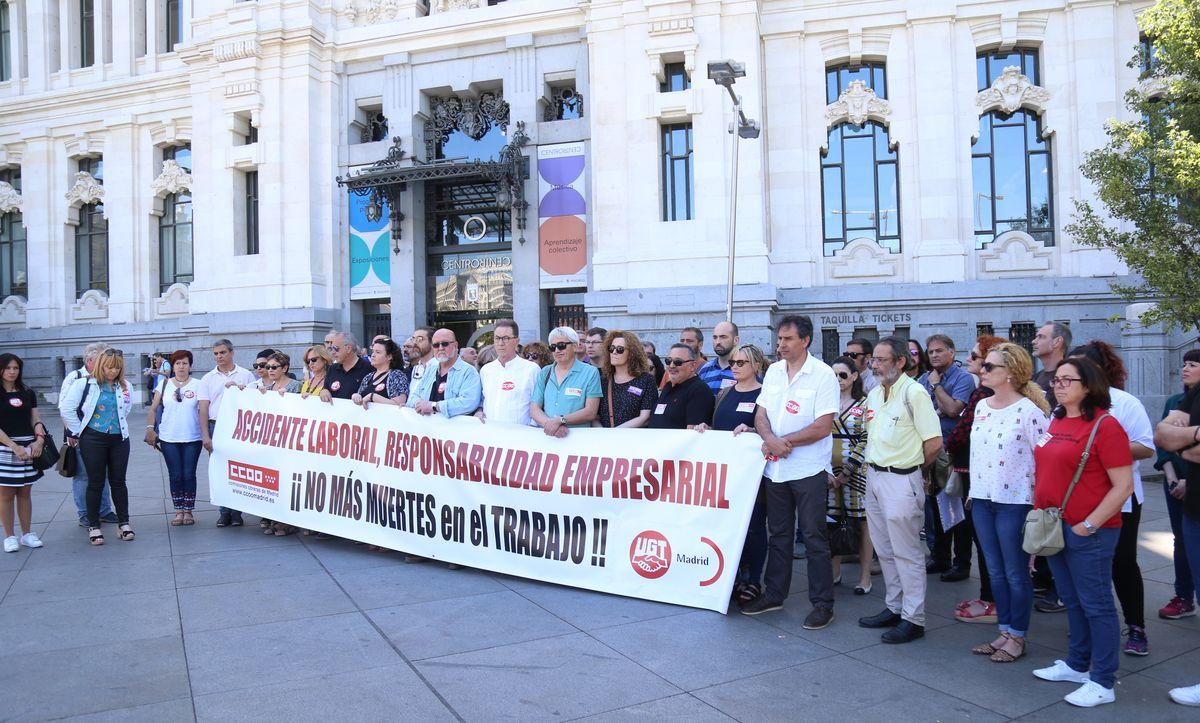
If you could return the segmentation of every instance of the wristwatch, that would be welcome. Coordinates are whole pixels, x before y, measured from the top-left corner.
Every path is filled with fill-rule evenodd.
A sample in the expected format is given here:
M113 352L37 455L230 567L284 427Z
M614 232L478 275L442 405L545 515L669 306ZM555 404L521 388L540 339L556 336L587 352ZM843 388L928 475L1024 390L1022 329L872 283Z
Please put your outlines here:
M1095 534L1097 528L1093 525L1086 519L1081 522L1085 528L1090 533L1088 535Z
M567 420L565 415L559 415L559 420L561 424L567 424Z
M438 402L432 402L431 404L433 412L435 413L439 413L439 411Z

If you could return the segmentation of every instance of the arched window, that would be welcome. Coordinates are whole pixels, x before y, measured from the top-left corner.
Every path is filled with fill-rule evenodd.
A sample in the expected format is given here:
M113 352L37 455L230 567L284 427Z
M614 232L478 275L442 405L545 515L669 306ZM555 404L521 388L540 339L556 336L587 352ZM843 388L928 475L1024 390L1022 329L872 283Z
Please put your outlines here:
M1046 246L1054 246L1051 150L1050 141L1042 136L1042 120L1032 110L1021 108L1009 114L993 109L979 118L979 135L972 145L974 230L977 248L983 248L1001 234L1015 230L1025 232ZM1038 81L1037 55L1035 50L1021 49L1004 54L985 54L976 59L979 90L985 90L1008 66L1017 66L1034 86Z
M174 283L189 283L193 281L192 206L191 194L185 190L175 194L168 194L163 201L163 214L159 220L159 242L160 292L164 291Z
M79 222L75 234L76 268L76 297L91 289L108 292L108 252L107 223L104 217L104 205L94 203L83 205L79 210Z
M885 126L873 120L867 120L861 125L840 123L829 130L826 148L821 155L823 224L823 254L829 257L855 238L869 238L893 253L900 252L900 230L898 176L898 153ZM827 102L835 103L854 81L861 81L881 99L886 99L886 73L883 63L865 63L859 66L840 66L827 69Z
M12 295L27 296L26 241L22 215L19 209L0 214L0 299ZM14 170L0 170L0 181L8 184L19 193L21 189L21 176L19 168Z

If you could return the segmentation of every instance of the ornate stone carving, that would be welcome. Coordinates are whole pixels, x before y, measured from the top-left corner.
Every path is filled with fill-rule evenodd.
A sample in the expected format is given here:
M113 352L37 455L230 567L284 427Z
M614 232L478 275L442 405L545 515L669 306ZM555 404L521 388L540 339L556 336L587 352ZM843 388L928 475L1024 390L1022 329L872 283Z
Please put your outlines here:
M543 121L549 122L573 117L582 118L583 114L584 100L582 94L577 92L573 85L554 88L544 110Z
M218 62L226 62L251 57L257 57L261 55L261 49L258 41L254 39L228 41L215 45L213 51L213 57Z
M1030 276L1051 271L1053 263L1053 250L1047 248L1025 232L1019 231L1010 231L1003 234L976 255L979 270L982 274L990 276Z
M189 312L189 289L187 285L182 283L175 283L168 287L155 302L156 313L160 316L173 316L184 315Z
M156 197L160 197L170 194L176 194L182 191L189 191L192 180L190 173L179 165L174 159L168 159L163 162L162 172L152 183L151 187Z
M75 182L65 195L70 206L102 203L104 198L104 187L89 173L85 171L80 171L75 174Z
M21 212L23 201L21 194L7 182L0 181L0 215L14 211Z
M475 140L480 140L494 125L506 130L509 120L509 105L500 95L493 92L484 92L477 98L455 96L430 98L431 119L425 123L426 160L435 159L437 145L456 130Z
M346 12L352 23L357 26L372 25L390 21L396 19L399 13L399 6L397 0L349 0Z
M93 289L86 290L71 308L71 315L72 321L79 322L108 319L108 298L103 292Z
M5 298L0 305L0 324L24 324L26 320L26 301L20 296L13 295Z
M873 240L865 238L856 238L835 253L834 257L829 263L830 274L833 278L847 280L861 280L865 282L873 282L886 277L894 277L898 274L900 260L898 255L890 254Z
M1043 112L1050 98L1050 94L1045 88L1032 84L1017 66L1008 66L993 83L991 87L978 93L976 99L977 112L981 115L993 110L999 110L1010 115L1022 107L1028 107L1039 113Z
M478 8L487 4L482 0L434 0L432 8L432 13L442 13L451 11Z
M868 87L863 81L856 80L850 82L848 86L834 103L827 105L825 113L828 128L846 122L860 126L868 120L875 120L886 125L892 112L887 100L878 98L874 90Z

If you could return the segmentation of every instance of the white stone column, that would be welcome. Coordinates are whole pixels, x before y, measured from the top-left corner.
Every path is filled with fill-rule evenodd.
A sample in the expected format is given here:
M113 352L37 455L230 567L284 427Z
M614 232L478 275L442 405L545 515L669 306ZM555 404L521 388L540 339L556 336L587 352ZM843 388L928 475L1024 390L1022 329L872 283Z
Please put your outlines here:
M158 38L158 10L159 0L134 0L138 1L144 1L146 5L145 20L147 71L151 72L157 69L157 56L159 51Z
M23 209L22 216L26 235L28 287L27 324L32 328L42 328L62 324L68 295L66 291L66 264L69 258L66 252L64 233L65 225L60 213L65 207L65 175L55 157L55 146L49 137L41 136L26 136L22 162Z
M14 87L19 90L22 85L22 62L24 39L24 32L26 24L24 20L25 12L23 0L8 0L9 20L10 29L9 38L11 57L11 77Z
M113 61L112 76L117 77L126 77L133 74L133 64L135 55L134 46L134 24L133 3L142 0L109 0L112 4L112 57Z
M138 291L148 271L145 258L148 253L146 231L149 222L143 199L149 195L149 179L141 177L141 165L138 152L137 128L131 116L111 119L106 127L107 133L104 148L104 170L105 204L108 229L108 322L123 323L138 321Z
M94 0L93 7L93 60L94 76L97 81L102 81L105 77L105 50L108 46L108 35L105 7L107 0Z
M524 184L524 197L529 206L526 213L526 227L523 232L516 227L517 217L515 212L510 214L512 248L513 302L513 317L521 328L536 330L541 328L540 318L541 304L537 203L536 148L538 141L539 99L543 93L537 66L537 57L532 33L507 37L506 42L509 63L503 80L504 97L510 107L509 140L514 136L517 122L524 122L526 134L531 138L522 152L529 157L530 176ZM519 241L524 236L525 244Z
M391 325L394 333L405 334L426 323L426 312L424 234L424 204L418 196L424 184L410 184L400 199L400 209L406 218L401 223L402 238L398 245L399 253L392 253L390 260L391 286ZM385 79L382 110L389 121L389 136L400 138L402 146L409 154L417 154L417 144L423 141L423 135L415 126L421 121L415 119L418 110L417 95L413 88L413 72L408 53L398 53L384 57ZM346 195L345 189L338 189L341 194Z
M48 11L55 0L25 0L21 4L26 37L30 39L28 55L27 82L25 89L32 92L43 90L47 84L49 74L56 69L50 66L52 46L57 42L49 33Z
M193 0L180 0L179 13L180 13L182 30L181 33L181 44L190 44L192 36L192 30L191 25L193 17Z
M58 0L59 6L59 42L60 46L58 70L64 72L69 71L77 58L78 50L72 47L71 38L71 28L74 22L77 26L77 19L73 19L71 10L75 6L72 0Z

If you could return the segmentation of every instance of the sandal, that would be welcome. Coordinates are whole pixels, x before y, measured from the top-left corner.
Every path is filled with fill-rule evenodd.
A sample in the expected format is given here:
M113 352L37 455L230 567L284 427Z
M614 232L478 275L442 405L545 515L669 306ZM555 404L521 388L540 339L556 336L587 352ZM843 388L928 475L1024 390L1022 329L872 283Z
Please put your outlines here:
M181 511L175 511L175 517L168 523L172 526L180 526L184 524L184 513Z
M1003 663L1010 663L1014 662L1025 654L1025 639L1006 635L1008 639L1005 644L1012 643L1017 647L1017 651L1015 655L1006 650L1002 647L998 649L989 658L992 662Z
M183 512L184 517L181 525L188 526L195 524L193 513L189 511Z
M739 601L743 603L748 603L756 599L762 595L761 587L755 583L750 583L745 585L742 591L739 595Z
M129 523L122 523L118 525L118 536L121 541L133 541L135 537L135 533L132 529Z
M972 648L971 652L976 655L982 655L991 656L995 655L1010 638L1009 633L1002 633L995 641L978 645Z
M92 546L99 546L104 544L104 539L100 527L89 527L88 529L89 541Z
M299 528L281 523L275 523L273 534L276 536L287 536L296 533Z
M260 528L266 529L272 527L272 521L266 518L261 518L259 524Z

